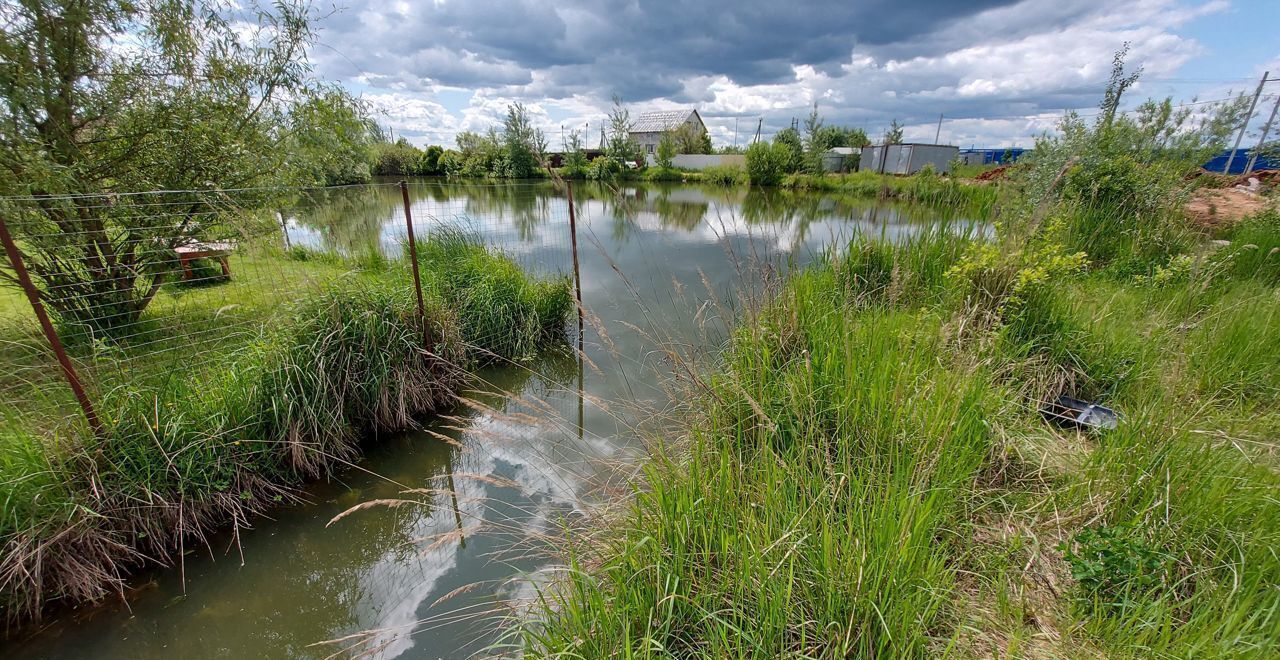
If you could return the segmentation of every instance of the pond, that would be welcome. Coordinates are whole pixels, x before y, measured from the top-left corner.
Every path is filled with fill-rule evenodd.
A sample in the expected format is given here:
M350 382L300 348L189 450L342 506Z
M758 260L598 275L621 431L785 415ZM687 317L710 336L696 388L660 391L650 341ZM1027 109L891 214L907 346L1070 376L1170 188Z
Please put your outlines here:
M580 184L576 187L583 303L589 314L581 364L571 350L554 351L531 363L483 369L466 395L471 403L428 423L426 430L377 440L358 464L304 490L307 505L280 508L237 535L227 532L188 554L181 566L139 574L125 601L56 617L33 636L10 644L10 657L172 658L315 657L362 652L381 658L461 658L499 641L501 617L532 595L552 561L548 552L566 523L598 503L625 497L627 471L644 459L646 434L660 432L672 407L671 353L708 357L723 345L734 315L776 277L860 233L894 237L945 217L944 211L812 194L673 186L624 185L619 189ZM425 235L443 226L464 228L511 253L525 266L542 274L571 272L567 200L547 183L475 184L422 180L409 184L413 218ZM377 186L317 192L287 215L290 242L353 253L376 247L387 253L399 251L404 208L399 187ZM332 520L354 506L383 501Z

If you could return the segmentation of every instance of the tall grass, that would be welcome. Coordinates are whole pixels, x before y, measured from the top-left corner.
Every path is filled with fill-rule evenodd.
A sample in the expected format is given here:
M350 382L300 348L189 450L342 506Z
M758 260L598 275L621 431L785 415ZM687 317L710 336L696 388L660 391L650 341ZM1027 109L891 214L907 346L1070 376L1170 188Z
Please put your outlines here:
M495 356L522 357L562 335L572 303L566 280L533 280L504 256L462 236L425 244L426 310L420 321L407 264L382 260L371 275L341 277L295 304L282 324L262 329L257 339L226 355L223 370L194 377L178 370L159 382L110 391L99 404L107 427L105 436L51 445L17 434L0 443L0 533L5 548L0 563L0 605L9 618L36 615L47 600L95 601L120 588L130 568L147 560L168 561L186 542L198 543L206 531L224 524L244 524L251 515L291 498L288 487L356 457L363 439L412 426L416 417L450 404L472 365Z
M544 592L540 621L520 628L524 650L541 657L931 657L950 654L1153 657L1274 657L1280 650L1280 517L1276 398L1280 376L1280 301L1266 259L1238 260L1242 248L1254 259L1272 234L1266 217L1242 225L1227 248L1186 253L1147 275L1132 276L1125 254L1091 271L1088 260L1059 242L1092 222L1070 201L1052 210L1037 230L994 241L937 227L895 243L863 237L791 280L768 308L743 323L714 374L690 401L685 435L662 443L625 515L574 537L563 580ZM1084 434L1047 425L1037 407L1061 393L1102 400L1123 414L1118 431Z
M743 167L726 165L722 166L712 166L702 169L698 180L705 184L719 186L739 186L747 183L747 173Z
M1120 655L1135 657L1275 657L1280 648L1280 596L1274 587L1280 579L1280 560L1274 552L1280 544L1280 505L1274 496L1280 485L1274 466L1258 465L1229 445L1209 443L1193 434L1170 427L1197 422L1177 413L1178 407L1154 400L1146 407L1130 411L1131 419L1093 453L1078 487L1077 497L1090 503L1105 502L1098 524L1131 527L1133 535L1160 549L1171 561L1149 590L1128 594L1129 607L1087 608L1081 617L1090 633Z
M526 630L526 646L537 655L752 657L920 656L940 652L951 616L950 593L956 580L951 563L964 536L967 489L988 450L983 379L976 371L943 367L938 358L937 322L922 314L874 308L863 313L844 303L839 275L828 265L794 279L782 301L736 335L722 373L700 400L708 409L690 431L686 458L655 461L631 514L604 544L584 550L562 588L551 595L545 623Z
M1280 285L1280 212L1272 209L1250 218L1233 228L1230 233L1230 245L1215 257L1230 276L1243 279L1257 279L1269 285Z
M926 171L909 176L895 176L866 171L839 175L816 176L801 174L792 174L784 178L781 184L784 188L825 192L836 192L859 197L896 200L933 206L954 208L980 215L989 214L999 200L1001 188L999 184L977 184L960 180L954 177L945 177Z
M491 251L466 234L449 231L439 231L419 249L419 260L422 267L424 289L456 306L462 341L488 359L519 360L531 357L538 346L555 337L563 335L564 325L575 305L566 276L550 280L531 280L515 262Z

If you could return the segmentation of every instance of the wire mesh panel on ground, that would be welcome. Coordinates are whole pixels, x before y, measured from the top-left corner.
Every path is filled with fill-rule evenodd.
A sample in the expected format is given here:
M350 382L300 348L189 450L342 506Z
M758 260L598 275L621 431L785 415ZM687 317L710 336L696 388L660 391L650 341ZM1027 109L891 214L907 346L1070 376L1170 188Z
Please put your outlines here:
M408 226L402 188L394 182L326 189L131 192L122 194L13 197L0 200L0 212L33 283L92 405L126 393L155 392L218 377L239 351L247 350L278 325L297 303L332 283L377 272L406 277ZM422 258L429 258L435 241L464 239L483 251L501 250L519 268L544 275L569 273L567 206L544 186L463 186L423 183L406 187ZM44 436L86 431L84 416L17 280L15 268L6 261L0 271L5 287L0 288L0 415L5 431ZM474 264L492 270L493 260Z

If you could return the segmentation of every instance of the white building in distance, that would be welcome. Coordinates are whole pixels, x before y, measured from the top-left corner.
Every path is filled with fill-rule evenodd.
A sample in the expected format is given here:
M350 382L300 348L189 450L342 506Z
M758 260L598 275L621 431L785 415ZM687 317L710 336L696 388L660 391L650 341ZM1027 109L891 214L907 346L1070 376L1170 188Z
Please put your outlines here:
M643 154L654 154L663 134L670 131L675 131L683 125L688 125L695 129L699 135L705 133L707 129L696 109L688 110L646 112L640 115L634 123L630 135L631 139L640 145Z

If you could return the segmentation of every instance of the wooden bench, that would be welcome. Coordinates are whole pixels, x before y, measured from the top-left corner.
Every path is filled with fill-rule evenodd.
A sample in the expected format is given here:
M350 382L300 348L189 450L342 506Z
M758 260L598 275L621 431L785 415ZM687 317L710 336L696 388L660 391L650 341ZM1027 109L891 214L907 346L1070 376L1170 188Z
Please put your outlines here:
M228 258L235 245L230 242L202 242L196 241L185 245L174 248L182 270L182 279L189 282L193 277L191 262L198 259L212 259L218 261L221 267L223 278L231 279L231 272L229 267Z

